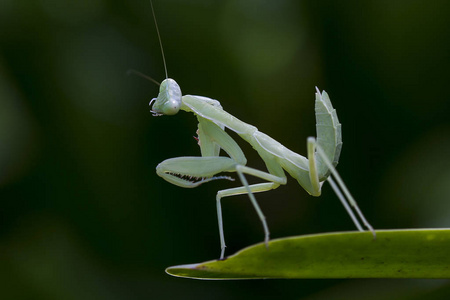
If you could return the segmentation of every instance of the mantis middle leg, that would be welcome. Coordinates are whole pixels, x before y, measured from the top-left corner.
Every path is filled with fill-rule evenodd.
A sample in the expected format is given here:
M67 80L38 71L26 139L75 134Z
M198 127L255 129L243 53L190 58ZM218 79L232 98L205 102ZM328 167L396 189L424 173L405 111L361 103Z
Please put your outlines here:
M266 246L269 239L269 230L264 216L253 194L255 192L261 192L270 190L276 188L281 184L286 184L286 178L282 170L281 166L275 164L270 168L266 161L270 173L265 172L244 166L246 165L246 159L242 151L235 141L219 126L211 121L199 117L199 127L198 134L202 157L181 157L169 159L158 165L157 169L157 173L166 180L179 186L191 188L215 179L229 179L229 177L215 175L221 172L236 172L244 186L217 192L217 208L221 248L221 260L224 256L225 243L224 237L222 213L220 199L224 197L242 194L248 194L251 201L264 227ZM270 182L258 184L249 185L244 175L245 174L251 175ZM230 157L217 156L222 148ZM198 181L194 181L183 179L187 176L202 179Z
M221 246L221 254L220 259L224 259L225 243L221 203L221 198L226 197L243 194L248 194L249 198L257 213L263 225L266 245L268 244L270 234L265 217L254 196L253 193L268 191L286 183L286 178L278 176L238 164L233 159L226 157L179 157L166 160L158 165L156 173L169 182L182 187L191 188L196 187L206 182L217 179L231 179L226 176L215 176L221 172L236 172L242 182L243 186L226 190L222 190L217 193L216 200L220 240ZM249 185L244 174L251 175L271 182ZM192 177L201 179L193 182ZM189 180L184 178L189 177Z
M239 177L243 186L219 191L216 197L216 201L221 251L220 259L223 259L226 245L224 236L222 210L221 205L221 198L226 197L243 194L248 194L251 202L256 211L264 229L265 239L264 239L267 246L270 235L266 219L253 194L254 193L268 191L276 188L281 184L286 184L286 178L282 169L278 164L268 168L270 173L265 172L251 168L245 166L246 160L242 151L235 141L220 127L214 123L199 116L199 141L203 156L205 153L216 154L217 149L214 145L221 148L236 160L235 170ZM249 185L247 180L243 174L251 175L270 182L257 184ZM265 159L266 165L269 160Z
M236 167L236 171L243 185L243 186L220 191L217 193L216 200L219 230L221 249L221 254L220 259L223 259L226 246L224 235L221 202L220 203L221 198L226 197L244 194L248 194L251 202L254 207L263 226L265 236L264 240L267 248L270 237L270 234L265 217L255 198L254 193L268 191L276 188L282 184L286 184L286 177L281 177L244 166L238 165ZM245 174L255 176L264 180L272 181L271 182L249 185L244 175Z

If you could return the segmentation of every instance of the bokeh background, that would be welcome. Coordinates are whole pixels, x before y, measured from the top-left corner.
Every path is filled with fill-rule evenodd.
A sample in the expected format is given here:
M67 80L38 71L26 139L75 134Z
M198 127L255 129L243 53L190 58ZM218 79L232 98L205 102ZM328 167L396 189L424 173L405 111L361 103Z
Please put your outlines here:
M293 280L210 282L174 278L163 273L166 266L210 260L219 257L219 242L215 211L215 191L237 185L232 183L215 181L195 189L183 189L165 182L155 174L155 166L164 159L200 153L195 140L196 118L183 112L176 116L155 118L149 113L148 101L157 95L158 86L125 72L132 67L158 80L164 79L164 68L148 0L115 1L109 0L0 0L0 299L362 299L449 299L450 287L448 281L414 280ZM399 228L450 227L450 99L448 91L450 62L450 3L446 1L372 1L154 0L170 76L178 81L184 94L196 94L220 100L227 111L265 132L299 154L306 155L306 137L315 134L314 103L315 86L328 91L343 126L343 151L338 169L373 226L378 229ZM287 186L257 196L274 237L355 229L328 186L320 198L309 197L291 177ZM226 198L223 203L228 255L263 238L262 227L246 196ZM249 145L241 144L252 167L264 169L264 165Z

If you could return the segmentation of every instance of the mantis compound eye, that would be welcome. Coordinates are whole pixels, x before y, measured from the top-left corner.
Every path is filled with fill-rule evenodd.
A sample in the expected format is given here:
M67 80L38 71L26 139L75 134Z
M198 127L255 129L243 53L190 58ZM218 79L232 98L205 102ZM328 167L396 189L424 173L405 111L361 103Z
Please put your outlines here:
M154 102L151 112L152 112L154 116L165 115L173 115L177 114L181 107L182 103L182 97L181 90L179 86L175 80L168 78L163 81L160 86L160 90L157 98L151 100L149 106Z

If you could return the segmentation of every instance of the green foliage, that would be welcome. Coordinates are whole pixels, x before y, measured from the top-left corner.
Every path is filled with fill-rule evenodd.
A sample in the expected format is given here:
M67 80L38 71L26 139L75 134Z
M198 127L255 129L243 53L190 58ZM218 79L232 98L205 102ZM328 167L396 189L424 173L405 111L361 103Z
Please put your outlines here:
M165 272L174 276L199 279L237 279L294 278L450 278L450 257L447 252L450 247L450 229L425 229L423 230L388 230L378 231L375 240L370 232L342 232L284 238L271 241L267 250L263 243L251 246L223 260L218 260L195 264L169 267Z

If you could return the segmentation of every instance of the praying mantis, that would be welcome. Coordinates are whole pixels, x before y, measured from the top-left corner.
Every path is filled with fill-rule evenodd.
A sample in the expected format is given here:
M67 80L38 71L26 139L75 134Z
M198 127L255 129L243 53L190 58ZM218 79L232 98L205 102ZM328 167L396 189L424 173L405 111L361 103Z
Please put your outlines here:
M266 219L253 194L269 191L287 183L286 171L312 196L320 196L323 183L327 180L359 231L364 231L357 217L361 220L365 227L376 237L375 231L364 216L336 170L341 151L342 143L341 125L327 93L316 88L315 99L315 110L317 138L311 137L307 138L307 158L290 150L274 139L258 130L255 126L245 123L224 110L219 101L207 97L191 95L182 95L180 87L175 80L168 78L163 49L152 3L151 4L166 72L166 79L161 82L158 96L150 101L152 116L175 115L181 110L193 114L197 117L198 125L197 133L201 156L186 156L167 159L157 165L155 173L170 183L185 188L194 188L213 180L232 180L230 176L217 175L224 172L235 172L243 185L218 191L216 197L216 204L220 242L220 260L224 259L226 247L224 233L221 202L223 198L243 194L247 194L262 224L264 231L264 244L268 247L270 235ZM236 141L225 130L232 130L253 147L266 165L267 171L262 171L246 166L247 159ZM262 179L263 183L249 184L245 175L253 176ZM221 148L228 156L220 155Z

